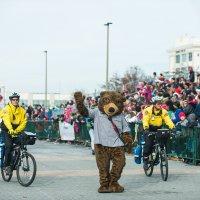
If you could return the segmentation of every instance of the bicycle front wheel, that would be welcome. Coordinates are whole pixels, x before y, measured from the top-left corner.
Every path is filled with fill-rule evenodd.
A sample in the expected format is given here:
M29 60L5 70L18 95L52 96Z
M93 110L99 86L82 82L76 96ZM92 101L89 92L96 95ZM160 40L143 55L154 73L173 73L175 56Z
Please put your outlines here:
M161 159L160 166L161 174L163 181L166 181L168 177L168 161L165 149L164 149L160 151L160 161Z
M35 178L36 174L36 172L37 168L35 159L30 153L26 152L27 153L23 154L22 155L16 169L17 179L18 181L21 185L26 187L32 184Z
M149 159L149 161L147 169L143 168L146 175L146 176L150 177L153 173L154 165L153 158L152 154L150 154Z

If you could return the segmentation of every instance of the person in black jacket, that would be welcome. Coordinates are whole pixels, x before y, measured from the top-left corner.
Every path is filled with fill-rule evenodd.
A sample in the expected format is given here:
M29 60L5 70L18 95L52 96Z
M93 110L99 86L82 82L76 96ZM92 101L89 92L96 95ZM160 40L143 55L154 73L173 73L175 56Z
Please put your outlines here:
M189 67L189 80L190 82L194 82L195 78L195 74L192 67Z
M32 106L31 105L27 107L29 108L26 110L26 112L28 115L28 119L31 120L33 116L34 110Z
M189 96L188 96L187 100L185 102L183 110L186 115L186 117L193 113L194 113L195 107L196 107L196 103L194 98L195 97L191 95Z

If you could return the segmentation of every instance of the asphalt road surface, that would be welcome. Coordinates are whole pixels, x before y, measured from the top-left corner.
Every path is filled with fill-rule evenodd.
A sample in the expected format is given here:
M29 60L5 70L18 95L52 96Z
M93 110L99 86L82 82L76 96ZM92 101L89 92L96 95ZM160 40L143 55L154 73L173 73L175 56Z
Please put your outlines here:
M196 166L188 165L178 161L169 161L169 177L167 182L162 181L160 174L159 167L156 167L152 177L145 177L142 166L134 163L134 158L130 155L126 156L126 165L119 183L125 187L125 192L118 194L120 193L99 194L97 191L99 186L98 177L98 173L94 156L92 155L89 147L84 147L79 145L61 144L43 141L37 141L35 145L28 147L29 152L33 154L37 162L37 175L35 180L31 186L27 187L22 187L17 181L15 173L13 177L9 183L3 181L1 177L0 182L0 200L92 200L96 199L101 200L135 200L133 199L140 200L165 200L200 200L200 167Z

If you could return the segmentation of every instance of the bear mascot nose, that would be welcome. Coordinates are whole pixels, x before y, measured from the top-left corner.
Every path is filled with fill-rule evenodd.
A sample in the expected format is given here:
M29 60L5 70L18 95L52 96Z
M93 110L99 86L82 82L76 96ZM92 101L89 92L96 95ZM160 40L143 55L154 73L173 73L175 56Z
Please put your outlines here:
M115 112L115 110L112 106L111 108L110 106L109 111L111 113Z

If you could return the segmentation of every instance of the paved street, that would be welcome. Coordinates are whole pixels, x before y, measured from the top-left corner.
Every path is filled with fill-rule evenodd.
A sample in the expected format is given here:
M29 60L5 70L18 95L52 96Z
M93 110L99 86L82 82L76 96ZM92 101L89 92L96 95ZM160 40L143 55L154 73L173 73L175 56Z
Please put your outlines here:
M163 182L159 173L159 167L157 167L153 176L149 178L144 175L141 165L136 165L133 161L133 156L127 156L127 164L124 170L120 183L125 187L126 191L121 194L97 194L98 184L98 174L94 156L92 156L89 148L76 145L50 143L45 141L37 141L37 144L33 146L29 146L29 150L35 157L38 165L37 176L33 184L27 188L21 186L17 181L15 175L12 179L10 183L4 182L1 177L0 184L0 200L71 200L92 200L96 199L101 200L108 200L112 199L117 200L150 199L156 199L160 200L165 199L172 200L174 199L179 200L196 200L200 199L200 192L199 188L200 182L200 167L197 167L184 164L182 162L172 161L169 162L170 170L170 175L167 182Z

